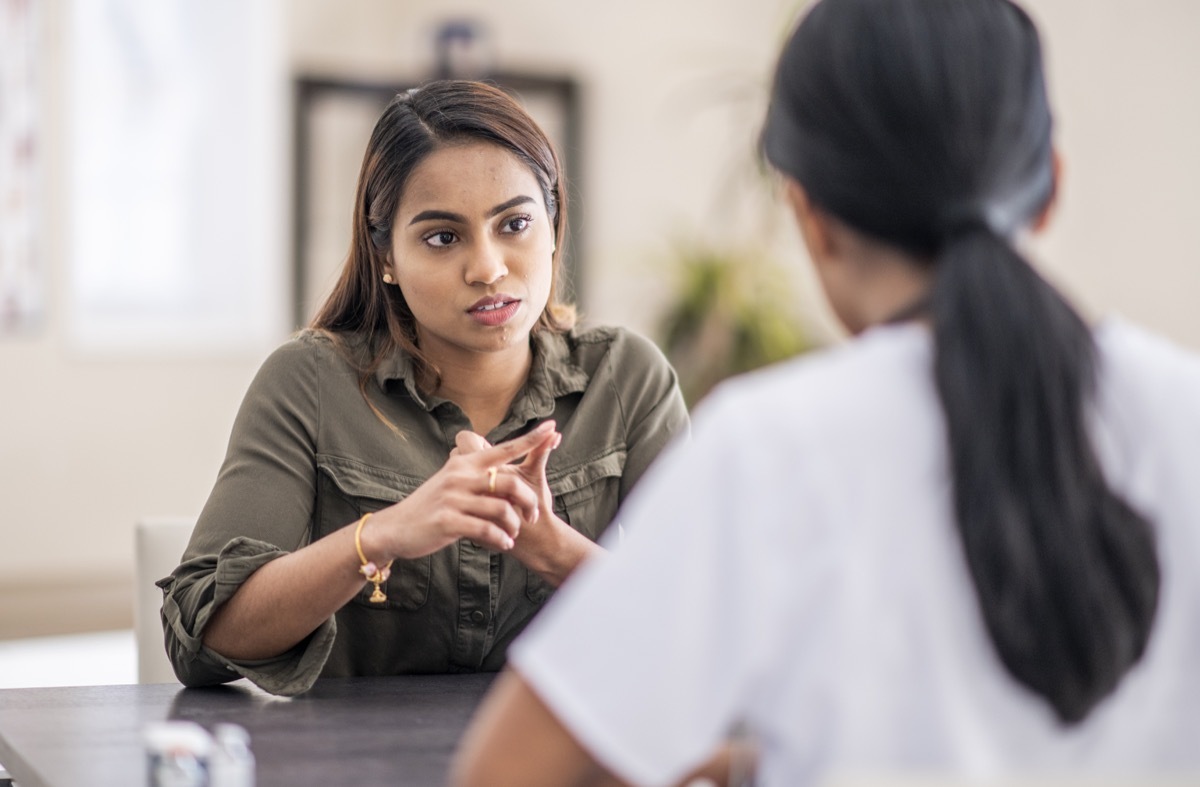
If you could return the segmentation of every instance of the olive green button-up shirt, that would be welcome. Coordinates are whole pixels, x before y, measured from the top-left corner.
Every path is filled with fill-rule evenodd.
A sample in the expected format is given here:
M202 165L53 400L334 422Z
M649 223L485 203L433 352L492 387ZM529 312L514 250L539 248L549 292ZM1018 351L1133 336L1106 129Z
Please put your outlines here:
M229 660L202 645L202 634L211 616L260 565L403 499L444 465L458 432L472 427L457 404L418 391L410 356L401 353L383 363L367 386L367 396L401 434L391 431L362 399L357 373L324 335L306 331L274 352L259 370L236 418L225 461L179 568L158 583L165 593L162 613L168 654L181 681L193 687L246 677L271 693L290 695L306 691L318 677L499 670L508 646L546 600L551 587L517 560L463 540L423 558L394 561L384 603L369 603L371 584L295 648L270 660ZM619 506L665 444L689 426L674 372L653 343L622 329L598 328L558 334L542 330L532 340L534 355L529 377L503 422L485 438L494 444L524 433L546 419L554 419L564 439L549 458L547 473L557 515L594 541L612 522Z

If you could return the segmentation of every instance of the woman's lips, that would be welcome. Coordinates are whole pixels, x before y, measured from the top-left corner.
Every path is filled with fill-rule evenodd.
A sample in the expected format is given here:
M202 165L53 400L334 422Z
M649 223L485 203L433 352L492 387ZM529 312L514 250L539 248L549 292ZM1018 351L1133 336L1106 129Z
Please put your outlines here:
M487 326L497 326L506 323L517 313L521 304L521 300L507 296L498 296L481 299L468 310L468 314L478 323Z

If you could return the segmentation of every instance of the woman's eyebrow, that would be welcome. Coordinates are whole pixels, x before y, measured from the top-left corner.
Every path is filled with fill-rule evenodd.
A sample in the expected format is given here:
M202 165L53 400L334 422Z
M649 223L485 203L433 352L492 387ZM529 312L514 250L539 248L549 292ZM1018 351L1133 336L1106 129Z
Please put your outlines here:
M461 223L466 223L466 218L460 214L442 210L427 210L418 213L411 219L409 225L415 224L419 222L432 220L449 221Z
M488 212L487 217L490 218L495 216L518 205L535 201L532 197L524 195L518 195L494 207Z
M443 210L432 209L419 212L410 220L409 225L424 221L436 220L466 223L467 219L461 214ZM486 218L491 218L518 205L536 201L532 197L525 195L518 195L490 209L486 214Z

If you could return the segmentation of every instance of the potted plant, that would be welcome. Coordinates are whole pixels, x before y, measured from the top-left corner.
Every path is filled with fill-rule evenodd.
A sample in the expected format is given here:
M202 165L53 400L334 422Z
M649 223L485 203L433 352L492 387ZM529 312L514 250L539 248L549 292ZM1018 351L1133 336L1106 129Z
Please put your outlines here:
M747 250L728 251L702 247L683 249L677 257L677 295L666 309L659 326L659 343L678 373L683 394L689 405L694 405L720 380L792 357L817 345L796 315L797 298L792 294L787 275L764 254Z

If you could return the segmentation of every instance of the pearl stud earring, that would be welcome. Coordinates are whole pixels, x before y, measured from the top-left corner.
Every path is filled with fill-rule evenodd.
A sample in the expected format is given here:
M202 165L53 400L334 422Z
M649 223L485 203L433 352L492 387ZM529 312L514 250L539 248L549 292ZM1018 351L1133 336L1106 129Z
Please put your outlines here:
M394 279L390 273L385 273L382 278L383 282L390 285L394 283Z

